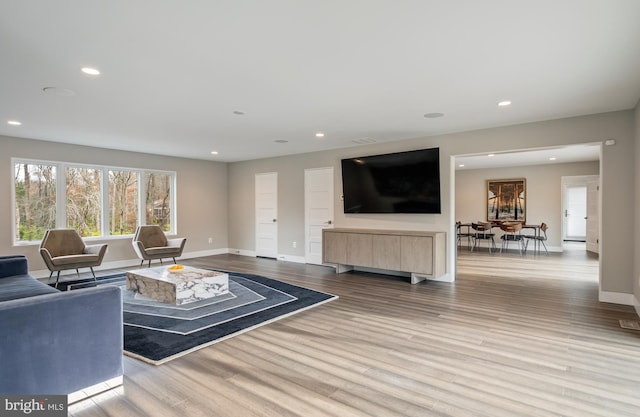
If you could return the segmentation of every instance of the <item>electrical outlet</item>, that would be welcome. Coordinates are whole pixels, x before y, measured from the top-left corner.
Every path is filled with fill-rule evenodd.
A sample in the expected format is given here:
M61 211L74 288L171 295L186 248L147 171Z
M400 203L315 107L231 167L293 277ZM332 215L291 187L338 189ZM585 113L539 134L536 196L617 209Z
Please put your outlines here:
M212 237L209 237L208 239L208 243L211 244L213 243L213 241Z
M297 248L297 242L295 241L292 242L292 247L295 248Z

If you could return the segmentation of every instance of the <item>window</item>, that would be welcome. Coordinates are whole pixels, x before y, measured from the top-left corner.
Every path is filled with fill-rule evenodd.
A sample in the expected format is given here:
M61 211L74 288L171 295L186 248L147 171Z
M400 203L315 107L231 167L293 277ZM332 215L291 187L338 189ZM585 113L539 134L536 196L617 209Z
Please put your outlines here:
M121 171L111 170L109 173L109 230L111 235L125 235L134 233L138 222L138 174L133 171Z
M56 167L48 164L34 164L26 163L15 163L14 180L15 210L15 241L29 241L42 239L46 230L55 226L56 220L56 200L57 196Z
M20 160L14 159L15 232L14 239L16 243L40 241L47 229L68 227L76 229L84 237L102 237L132 235L139 224L159 224L165 232L175 233L175 210L174 195L176 176L174 172L140 170L39 161Z
M170 210L171 194L171 176L159 173L148 173L145 175L146 193L146 224L150 225L155 224L160 225L164 231L169 231L171 227L170 220L171 208Z

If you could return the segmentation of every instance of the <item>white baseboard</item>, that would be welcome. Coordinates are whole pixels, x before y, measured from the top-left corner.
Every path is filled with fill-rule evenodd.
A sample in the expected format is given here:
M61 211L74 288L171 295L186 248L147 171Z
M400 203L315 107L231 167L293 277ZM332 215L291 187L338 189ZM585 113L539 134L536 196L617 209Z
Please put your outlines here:
M284 261L298 263L306 263L305 257L297 256L292 255L278 254L276 259L280 261ZM230 248L227 253L253 257L257 257L256 251L242 250L243 249Z
M636 300L633 294L622 293L614 292L610 292L599 290L599 301L602 302L624 305L634 306ZM638 310L637 306L635 310Z
M445 274L439 277L435 278L428 278L429 281L443 282L447 282L451 283L455 281L455 280L451 274L447 273L445 273Z
M182 256L177 259L186 259L223 254L234 254L253 257L257 257L255 251L246 250L231 248L219 248L209 250L189 252L184 252ZM126 268L140 265L141 261L138 257L119 261L104 262L98 267L93 268L96 271ZM304 257L289 255L278 255L277 260L300 263L307 263ZM30 274L37 279L48 278L50 274L49 269L30 271ZM77 274L74 269L61 272L61 276Z
M285 261L297 263L302 263L302 264L306 263L306 261L305 257L289 255L278 255L278 256L277 260L281 261Z
M240 249L233 248L229 248L227 252L227 253L232 254L240 255L245 256L256 257L256 255L255 251L244 250Z
M117 261L104 262L98 267L94 267L94 271L98 271L139 266L142 261L138 258L134 258ZM185 259L222 254L231 253L228 248L219 248L210 250L193 252L184 252L181 257L176 260ZM49 269L42 270L30 271L30 274L35 278L39 279L44 278L48 278L50 274ZM61 277L69 274L74 275L77 273L72 268L71 270L61 271ZM54 280L56 275L54 272L53 276ZM152 265L157 262L155 260Z

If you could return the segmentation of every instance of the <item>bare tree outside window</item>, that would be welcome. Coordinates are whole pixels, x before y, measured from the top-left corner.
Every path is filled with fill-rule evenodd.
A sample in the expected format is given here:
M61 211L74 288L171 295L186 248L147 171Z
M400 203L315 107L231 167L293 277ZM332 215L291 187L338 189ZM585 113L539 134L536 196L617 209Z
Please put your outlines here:
M55 226L56 212L56 167L51 165L43 165L24 163L19 163L14 166L15 211L15 223L16 241L27 241L38 240L42 238L46 230Z
M131 171L109 171L109 226L111 235L119 235L134 234L137 225L138 215L138 173Z
M141 224L157 224L166 232L176 232L172 218L175 214L174 200L176 173L166 171L146 171L142 169L87 165L83 164L23 159L11 159L14 170L14 204L13 219L15 231L13 238L15 243L40 241L48 229L68 227L77 230L82 237L130 236L134 234L137 226Z
M157 173L145 173L146 193L146 225L152 225L157 224L165 231L171 231L171 214L170 210L171 204L171 191L172 175Z
M101 236L101 170L92 168L67 167L66 172L66 207L67 227L76 229L80 235L84 237L91 236Z

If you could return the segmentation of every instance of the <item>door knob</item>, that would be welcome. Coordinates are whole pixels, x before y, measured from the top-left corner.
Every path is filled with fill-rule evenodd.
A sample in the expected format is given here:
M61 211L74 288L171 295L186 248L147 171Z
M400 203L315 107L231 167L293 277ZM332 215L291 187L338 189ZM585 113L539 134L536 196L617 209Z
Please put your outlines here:
M330 220L326 222L328 223L327 224L331 225L332 223L332 221Z
M275 219L272 220L274 223L278 221Z

